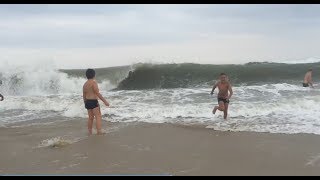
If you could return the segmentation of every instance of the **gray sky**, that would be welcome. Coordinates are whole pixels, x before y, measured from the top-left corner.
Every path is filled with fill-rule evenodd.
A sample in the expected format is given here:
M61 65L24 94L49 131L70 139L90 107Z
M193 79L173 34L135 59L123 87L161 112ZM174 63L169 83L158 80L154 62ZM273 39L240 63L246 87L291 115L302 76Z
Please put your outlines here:
M197 63L216 64L233 63L238 64L253 61L279 61L302 60L311 57L320 57L320 5L199 5L111 5L10 5L0 4L0 62L2 66L7 65L34 64L38 63L54 65L59 68L75 68L104 67L124 65L140 62L171 63L193 62Z

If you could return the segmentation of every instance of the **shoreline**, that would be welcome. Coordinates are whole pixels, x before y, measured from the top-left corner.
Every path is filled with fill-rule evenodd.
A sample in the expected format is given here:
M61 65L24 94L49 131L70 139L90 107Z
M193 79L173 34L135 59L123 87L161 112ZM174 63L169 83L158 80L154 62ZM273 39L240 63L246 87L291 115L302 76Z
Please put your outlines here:
M176 124L124 123L112 123L103 121L107 135L93 135L88 137L86 133L86 120L73 120L41 126L39 125L26 127L6 128L0 128L1 155L0 168L0 175L33 175L38 174L49 175L57 175L61 174L70 175L74 174L101 175L320 175L320 136L309 134L278 134L247 132L226 132L203 128L202 126L188 126Z

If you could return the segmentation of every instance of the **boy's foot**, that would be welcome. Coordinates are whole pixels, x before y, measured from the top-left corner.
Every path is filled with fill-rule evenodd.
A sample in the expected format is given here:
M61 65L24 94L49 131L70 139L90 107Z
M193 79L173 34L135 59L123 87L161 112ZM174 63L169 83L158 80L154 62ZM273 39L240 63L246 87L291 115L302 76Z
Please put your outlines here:
M92 130L90 131L89 129L88 134L88 136L91 136L92 134Z
M103 135L107 133L104 131L99 131L98 130L97 135Z
M216 113L217 109L218 108L214 108L212 112L214 115Z

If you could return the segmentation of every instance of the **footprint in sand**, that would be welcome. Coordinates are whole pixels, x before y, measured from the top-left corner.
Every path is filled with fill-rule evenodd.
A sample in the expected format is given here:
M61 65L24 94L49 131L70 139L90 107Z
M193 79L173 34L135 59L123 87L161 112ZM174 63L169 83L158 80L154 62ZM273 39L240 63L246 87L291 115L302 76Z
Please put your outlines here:
M316 156L311 157L311 161L310 159L309 162L305 165L308 166L320 166L320 153Z
M75 159L87 159L88 158L86 154L82 154L79 153L72 155L77 158Z

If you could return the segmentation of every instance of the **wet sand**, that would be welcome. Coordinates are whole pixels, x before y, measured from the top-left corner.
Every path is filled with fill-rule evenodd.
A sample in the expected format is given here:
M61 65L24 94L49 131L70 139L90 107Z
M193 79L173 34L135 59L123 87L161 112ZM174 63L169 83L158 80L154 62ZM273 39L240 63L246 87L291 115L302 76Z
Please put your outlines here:
M40 174L51 175L64 174L75 175L193 175L320 175L320 135L300 134L293 135L246 132L220 132L200 126L185 126L169 124L123 123L103 123L108 134L100 136L95 135L88 137L86 133L86 121L82 119L76 121L62 122L46 125L36 125L27 127L5 128L0 128L1 153L0 158L0 175L10 175L30 175ZM62 140L52 144L48 143L40 144L43 140L55 138L62 136Z

